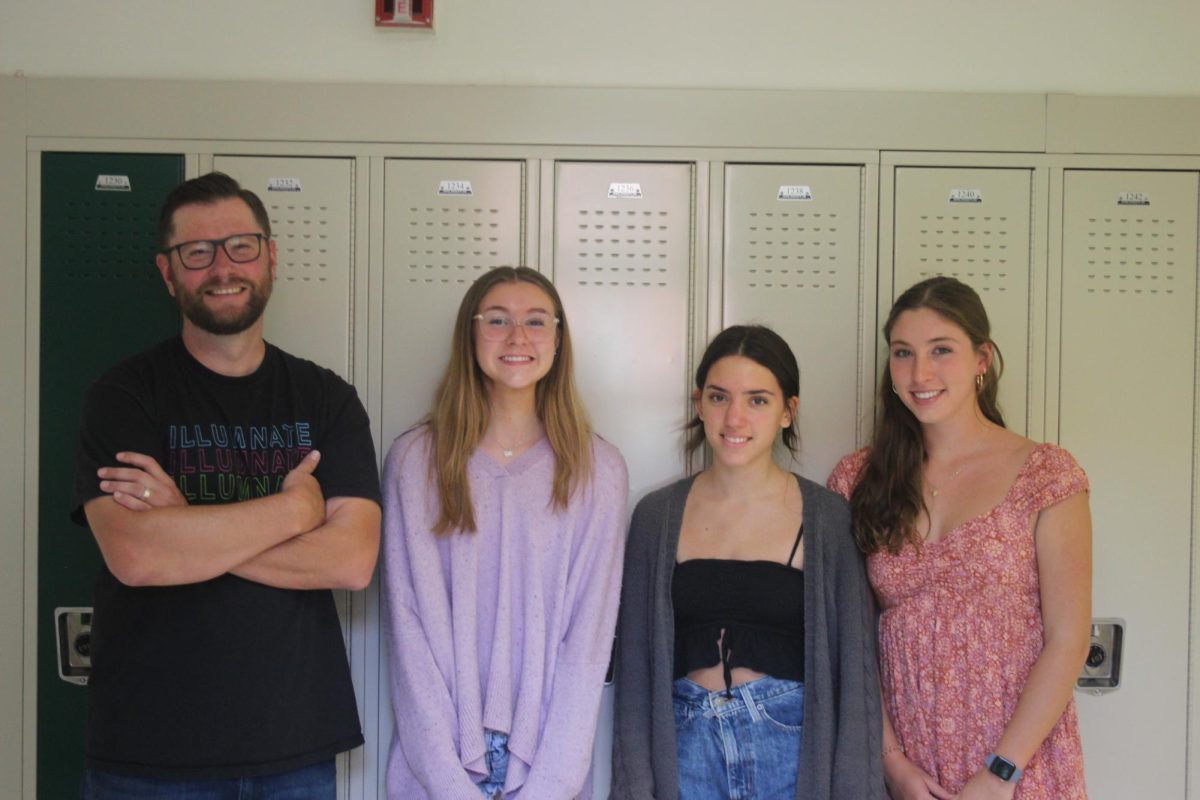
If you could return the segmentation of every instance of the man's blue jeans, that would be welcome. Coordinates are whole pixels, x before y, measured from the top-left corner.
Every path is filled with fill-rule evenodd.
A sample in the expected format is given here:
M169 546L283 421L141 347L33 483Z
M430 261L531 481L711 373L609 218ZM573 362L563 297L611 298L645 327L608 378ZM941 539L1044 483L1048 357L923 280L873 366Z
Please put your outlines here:
M81 800L333 800L336 795L336 775L335 760L329 759L320 763L288 772L248 778L218 779L162 779L126 776L86 769L82 779Z

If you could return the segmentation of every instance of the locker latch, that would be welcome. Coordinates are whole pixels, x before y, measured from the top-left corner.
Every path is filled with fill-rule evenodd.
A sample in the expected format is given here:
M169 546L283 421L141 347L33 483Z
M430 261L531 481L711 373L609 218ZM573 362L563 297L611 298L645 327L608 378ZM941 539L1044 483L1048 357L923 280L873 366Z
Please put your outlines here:
M1091 627L1091 634L1088 653L1082 670L1077 680L1077 689L1097 695L1119 689L1122 657L1123 633L1126 621L1119 619L1095 619Z
M92 607L61 607L55 609L55 621L59 677L64 681L81 685L87 685L91 669L91 635Z

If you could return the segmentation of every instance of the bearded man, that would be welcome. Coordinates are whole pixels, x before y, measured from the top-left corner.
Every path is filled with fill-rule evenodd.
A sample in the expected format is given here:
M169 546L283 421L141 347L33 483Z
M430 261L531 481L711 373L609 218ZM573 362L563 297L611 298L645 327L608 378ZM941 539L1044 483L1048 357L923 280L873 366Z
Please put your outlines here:
M225 174L212 173L183 183L169 194L160 213L158 271L181 311L182 333L111 368L86 394L77 460L72 517L91 528L104 560L95 589L83 797L89 800L135 797L335 797L334 756L364 742L331 588L362 590L371 579L378 551L380 514L377 463L367 415L353 388L334 373L264 342L263 316L277 271L277 253L262 200Z

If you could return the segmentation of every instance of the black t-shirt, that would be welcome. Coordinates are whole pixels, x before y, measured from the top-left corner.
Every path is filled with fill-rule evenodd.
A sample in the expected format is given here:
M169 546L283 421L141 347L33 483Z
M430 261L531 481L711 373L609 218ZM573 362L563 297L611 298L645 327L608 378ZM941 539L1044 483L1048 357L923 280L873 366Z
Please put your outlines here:
M331 591L277 589L227 574L205 582L180 586L130 588L102 567L95 588L86 757L89 767L114 772L167 778L252 776L291 770L323 760L363 742L341 631ZM326 497L360 497L380 502L378 471L368 418L353 388L333 372L268 345L263 364L252 375L231 378L208 370L190 355L178 337L117 365L90 388L85 398L77 460L72 518L84 525L83 504L101 494L96 469L116 465L115 452L134 451L153 456L173 478L191 505L235 502L278 492L284 476L313 448L322 452L316 476Z

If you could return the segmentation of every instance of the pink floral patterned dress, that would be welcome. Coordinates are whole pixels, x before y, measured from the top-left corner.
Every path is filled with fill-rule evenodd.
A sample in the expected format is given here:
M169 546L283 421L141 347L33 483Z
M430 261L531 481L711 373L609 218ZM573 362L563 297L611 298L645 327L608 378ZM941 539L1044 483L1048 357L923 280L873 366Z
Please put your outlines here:
M1043 626L1033 528L1038 512L1088 488L1087 476L1067 451L1050 444L1040 444L1030 453L1001 504L918 550L909 543L895 556L884 550L868 557L868 575L881 607L879 622L880 675L886 709L907 756L948 790L957 793L984 764L1013 714L1030 671L1043 648ZM1074 698L1028 765L1015 793L1014 800L1077 800L1086 798L1081 745ZM844 457L830 476L829 487L848 497L866 460L865 449Z

